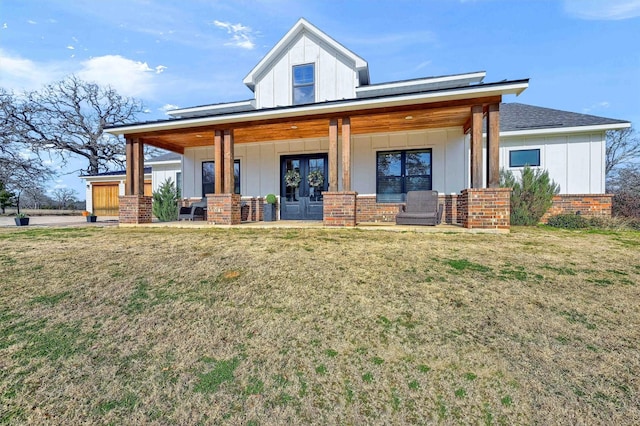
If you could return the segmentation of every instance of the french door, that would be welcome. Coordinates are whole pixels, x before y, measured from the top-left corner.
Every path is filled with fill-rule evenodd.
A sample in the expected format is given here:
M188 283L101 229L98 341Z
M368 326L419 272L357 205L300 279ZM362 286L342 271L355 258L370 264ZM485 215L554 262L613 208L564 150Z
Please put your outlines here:
M328 173L327 154L304 154L306 155L285 156L281 157L281 168L280 172L281 184L280 217L284 220L323 220L323 196L322 192L328 189Z

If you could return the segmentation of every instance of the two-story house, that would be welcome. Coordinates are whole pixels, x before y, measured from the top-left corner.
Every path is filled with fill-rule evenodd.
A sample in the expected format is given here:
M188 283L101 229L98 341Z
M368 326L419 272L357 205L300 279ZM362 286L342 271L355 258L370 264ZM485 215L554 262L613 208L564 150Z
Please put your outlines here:
M255 96L248 100L173 110L168 120L111 127L108 132L126 137L127 170L125 194L120 201L120 223L142 223L151 221L149 197L143 196L143 145L147 144L182 154L182 195L188 199L207 197L209 222L220 224L240 224L240 204L250 204L254 221L260 219L262 197L270 193L278 195L280 220L323 220L325 225L352 226L362 222L393 221L409 190L438 190L446 207L445 221L471 228L509 228L509 189L498 188L500 167L518 170L526 164L547 169L562 189L556 206L574 206L594 214L607 214L611 198L604 195L605 131L630 126L628 122L525 105L502 103L505 96L521 94L529 85L528 79L485 82L485 71L375 84L370 83L368 62L301 18L247 75L243 81Z

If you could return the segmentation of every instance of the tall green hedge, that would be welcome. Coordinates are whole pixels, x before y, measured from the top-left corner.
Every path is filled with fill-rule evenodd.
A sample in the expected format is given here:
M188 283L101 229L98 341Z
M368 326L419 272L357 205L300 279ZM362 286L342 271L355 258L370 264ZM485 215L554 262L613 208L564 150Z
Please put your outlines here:
M167 178L160 186L157 191L153 192L153 197L152 212L161 222L174 221L178 219L179 212L178 201L180 194L171 178Z
M540 169L533 169L526 165L522 170L519 180L510 170L501 170L500 177L500 185L503 187L508 187L513 189L510 200L511 210L511 225L526 225L528 226L537 225L544 214L548 211L551 206L554 195L558 194L560 189L558 184L551 180L547 171Z

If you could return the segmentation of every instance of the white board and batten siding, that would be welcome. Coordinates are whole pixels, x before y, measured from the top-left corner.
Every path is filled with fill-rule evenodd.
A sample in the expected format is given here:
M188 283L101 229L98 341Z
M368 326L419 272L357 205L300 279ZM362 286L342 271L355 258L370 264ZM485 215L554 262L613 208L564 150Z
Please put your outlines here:
M280 56L274 59L273 65L266 68L265 73L257 77L255 92L257 108L266 108L292 105L293 94L292 75L293 66L313 63L315 67L315 98L316 102L353 98L356 98L355 89L358 85L357 74L354 62L333 49L320 39L307 32L302 32Z
M152 165L152 191L156 192L159 188L167 179L171 179L171 180L176 186L178 178L177 174L181 172L180 168L181 166L179 162L174 163L167 163L163 164L159 163Z
M442 193L456 193L464 188L468 175L465 165L465 138L460 128L442 129L352 136L352 189L363 195L376 193L376 152L383 151L424 149L428 148L432 150L432 188ZM251 143L234 145L234 158L240 161L241 191L242 196L264 196L270 193L280 195L280 165L282 156L302 154L328 153L328 138L316 138L312 139L280 141L270 143ZM213 147L186 148L183 159L183 197L201 197L202 188L202 162L214 160ZM339 188L342 188L342 161L338 160ZM340 138L337 151L341 152L342 147Z
M522 168L509 168L509 152L513 150L540 149L540 168L547 170L550 176L560 187L560 194L605 194L605 163L606 141L604 132L597 132L593 133L583 133L541 136L520 136L514 137L502 136L500 140L500 166L517 172Z
M243 196L265 196L271 193L280 195L280 164L282 156L311 153L328 153L328 138L281 141L266 143L254 143L238 144L234 146L234 160L240 160L240 191ZM183 197L202 197L202 163L208 161L214 161L214 152L213 147L186 148L183 158L184 179L183 184Z
M432 149L432 189L444 194L457 193L464 188L468 173L465 167L465 138L461 128L457 128L440 129L405 132L399 132L368 135L357 135L352 137L352 189L362 195L376 195L376 160L377 152L400 150Z

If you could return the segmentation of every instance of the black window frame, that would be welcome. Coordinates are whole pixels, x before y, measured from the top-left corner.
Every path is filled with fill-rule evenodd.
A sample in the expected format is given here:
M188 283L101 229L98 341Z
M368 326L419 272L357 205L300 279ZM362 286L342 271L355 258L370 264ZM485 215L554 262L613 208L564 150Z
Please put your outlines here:
M407 183L408 178L424 178L428 177L428 188L420 188L423 190L432 190L433 186L433 152L432 148L425 148L421 149L403 150L376 151L376 162L375 166L376 170L376 203L401 203L406 201L406 196L408 184ZM394 153L400 153L401 157L400 161L401 173L399 177L401 178L400 184L401 188L401 192L398 192L401 196L399 200L387 200L381 199L380 183L381 174L380 174L378 169L379 165L379 159L380 155L386 155ZM406 171L407 167L406 160L408 153L426 153L429 153L429 175L407 175Z
M533 149L527 149L509 150L509 168L515 168L526 167L527 165L531 167L541 167L541 152L540 148L535 148ZM523 153L525 152L535 152L537 156L537 164L532 164L528 162L520 162L514 165L513 153Z
M183 193L182 178L182 172L180 171L178 172L176 172L176 183L175 181L176 188L181 197Z
M308 63L304 64L294 65L292 68L292 105L301 105L311 103L315 103L315 84L316 80L315 69L315 63ZM311 83L296 83L295 74L296 68L309 67L309 65L312 69L313 78ZM313 98L311 102L304 102L296 101L296 88L301 88L303 87L312 87Z
M215 161L211 160L212 161L203 161L201 165L201 174L202 180L201 185L202 193L202 197L205 197L207 193L215 193ZM237 165L237 175L235 176L234 189L234 194L241 194L240 190L241 178L241 167L239 159L234 159L234 170ZM213 172L212 174L213 180L205 183L204 178L204 169L206 164L212 164ZM212 189L210 192L205 190L205 185L211 185ZM234 172L235 175L235 169Z

